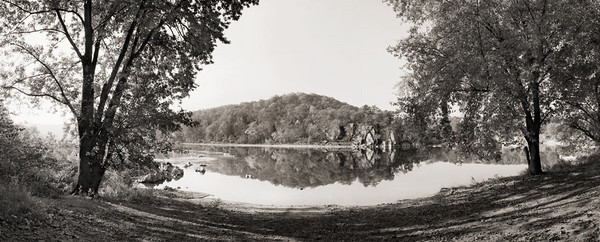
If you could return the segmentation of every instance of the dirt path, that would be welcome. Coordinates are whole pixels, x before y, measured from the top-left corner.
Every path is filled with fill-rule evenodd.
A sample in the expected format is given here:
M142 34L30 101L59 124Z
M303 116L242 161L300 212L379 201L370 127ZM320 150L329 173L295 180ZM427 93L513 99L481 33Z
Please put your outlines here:
M117 240L140 241L257 240L263 241L364 240L378 241L383 240L419 241L424 240L444 241L448 240L471 241L546 241L550 240L571 241L600 241L600 164L596 162L536 177L520 177L504 178L466 187L447 190L433 197L413 200L405 200L392 204L364 207L345 207L331 206L286 208L227 203L182 193L168 194L179 198L160 197L146 201L128 202L104 199L92 200L75 197L41 200L46 208L49 218L47 222L11 223L6 220L0 221L0 241L25 240L96 241L112 241Z

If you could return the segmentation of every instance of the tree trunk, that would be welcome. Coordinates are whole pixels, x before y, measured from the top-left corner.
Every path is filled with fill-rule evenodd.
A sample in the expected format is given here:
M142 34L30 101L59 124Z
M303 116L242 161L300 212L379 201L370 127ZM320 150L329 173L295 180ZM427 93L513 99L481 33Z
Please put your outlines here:
M540 75L539 71L534 71L534 76L536 77L532 84L533 112L533 123L527 128L529 133L529 140L527 140L529 148L530 154L530 161L528 165L528 170L530 175L539 175L543 173L541 168L540 145L540 139L541 127L542 123L539 92L540 90L540 83L538 80L541 75Z
M95 195L98 194L98 190L103 177L106 169L98 162L96 162L92 164L90 173L91 185L90 190L91 188L91 194Z
M449 139L452 133L452 129L451 124L449 117L449 106L448 101L449 97L445 96L442 100L440 104L441 113L442 117L440 121L441 129L441 136L442 140L447 141L449 141Z
M72 194L87 193L91 185L91 176L88 174L91 174L91 170L89 157L87 156L89 149L89 145L82 140L80 143L79 160L80 158L79 167L79 173L77 182L74 189L71 193Z
M543 173L541 166L540 147L539 143L539 139L537 139L537 141L532 140L527 142L528 143L528 147L525 151L527 156L528 166L528 173L531 175L539 175Z
M79 153L80 159L78 180L76 186L71 194L81 194L79 193L97 195L100 184L106 169L102 164L104 152L99 152L104 145L99 145L91 138L82 137L80 144L80 149Z
M531 175L539 175L543 173L541 166L540 147L540 137L542 123L539 92L540 90L540 84L538 80L541 75L540 75L539 71L534 71L534 80L532 81L530 86L532 102L531 104L532 112L531 112L527 93L525 88L521 85L522 89L522 93L520 97L521 105L523 109L525 116L526 131L524 135L527 142L528 150L527 154L528 166L528 173Z

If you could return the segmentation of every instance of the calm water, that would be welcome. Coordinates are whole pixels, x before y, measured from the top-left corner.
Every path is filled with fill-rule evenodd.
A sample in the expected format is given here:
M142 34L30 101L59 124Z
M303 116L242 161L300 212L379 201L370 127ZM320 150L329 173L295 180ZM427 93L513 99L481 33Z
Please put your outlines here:
M182 168L188 163L193 165L185 169L183 178L161 184L154 188L161 189L167 186L183 190L207 193L217 198L230 201L269 205L370 205L384 203L392 203L402 199L416 198L434 195L442 188L465 185L499 176L516 176L527 168L525 164L505 164L459 163L455 158L435 151L418 153L409 151L402 151L385 153L311 149L237 148L198 147L185 154L173 155L166 160ZM196 172L204 166L205 172Z

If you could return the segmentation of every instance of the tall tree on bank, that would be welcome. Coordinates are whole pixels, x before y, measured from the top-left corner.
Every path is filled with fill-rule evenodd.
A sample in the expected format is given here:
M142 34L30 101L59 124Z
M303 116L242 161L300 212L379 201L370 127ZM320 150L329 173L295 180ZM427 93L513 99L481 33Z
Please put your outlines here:
M223 33L230 23L240 17L242 9L258 3L258 0L131 0L121 1L99 0L69 1L41 0L35 1L1 0L0 11L2 59L0 77L2 89L12 91L10 95L21 94L37 98L48 98L67 107L73 115L77 123L79 140L79 176L74 192L97 192L106 167L116 159L137 159L130 154L140 148L146 148L140 154L153 152L148 146L138 146L151 140L156 129L170 131L178 130L179 126L190 122L190 114L183 111L171 111L171 104L187 96L195 86L193 78L202 65L211 63L211 55L217 41L228 43Z
M443 117L448 105L457 105L464 115L460 133L455 141L475 150L498 148L497 141L511 139L517 132L521 133L527 144L526 153L530 175L542 174L540 155L540 133L542 126L553 116L562 110L563 98L582 86L567 86L573 75L580 77L585 76L581 68L576 68L579 62L588 63L587 74L599 71L598 65L589 61L581 51L597 37L598 2L592 1L572 1L522 0L514 1L496 0L484 1L474 0L422 1L386 0L407 23L413 24L413 28L408 38L399 42L397 46L390 48L391 52L407 60L411 74L404 80L412 93L400 99L400 103L415 106L409 109L425 112L428 117ZM576 73L571 76L564 73Z

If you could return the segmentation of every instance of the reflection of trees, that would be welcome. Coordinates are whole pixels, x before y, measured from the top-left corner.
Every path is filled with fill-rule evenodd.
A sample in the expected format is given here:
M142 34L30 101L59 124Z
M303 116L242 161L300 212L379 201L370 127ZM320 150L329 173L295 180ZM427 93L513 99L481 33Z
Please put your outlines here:
M472 162L498 164L525 164L522 157L522 150L516 148L503 150L501 161L485 161L465 156L455 150L450 150L442 148L430 148L426 150L396 150L389 152L383 152L376 150L351 151L347 150L339 150L329 151L325 149L288 149L274 148L204 147L203 149L231 154L233 156L221 156L219 162L211 163L209 169L219 173L268 181L274 184L295 188L315 187L338 182L345 184L349 184L358 179L364 186L374 186L384 180L392 180L396 174L410 172L416 164L426 161L443 161L457 163L467 163ZM548 148L543 150L542 155L549 163L556 163L561 152L555 148Z
M219 151L232 154L235 158L227 158L211 167L211 170L224 174L245 177L249 175L254 179L265 180L277 185L296 188L314 187L339 182L343 184L349 184L358 179L364 186L373 186L384 180L392 180L397 172L409 172L415 164L429 158L420 154L430 154L426 152L406 151L383 152L375 151L333 151L310 149L245 148L231 148L213 148Z

